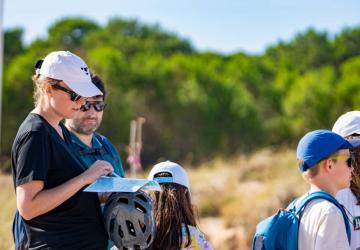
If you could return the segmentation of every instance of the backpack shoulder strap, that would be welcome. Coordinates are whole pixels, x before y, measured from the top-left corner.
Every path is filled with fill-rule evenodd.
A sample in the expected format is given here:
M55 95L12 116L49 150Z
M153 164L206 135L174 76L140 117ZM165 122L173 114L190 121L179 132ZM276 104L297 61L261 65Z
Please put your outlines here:
M297 216L301 213L308 203L316 199L323 199L328 201L334 204L341 212L342 213L346 229L347 237L350 244L350 234L351 236L350 229L349 220L347 216L346 212L341 204L331 195L325 192L321 191L319 191L311 193L307 196L299 203L294 206L295 212Z
M295 211L297 202L298 202L298 198L294 199L287 207L286 210L293 211Z
M116 154L115 150L111 144L110 146L110 143L108 139L104 136L96 132L94 132L95 137L99 140L104 147L107 152L111 154L112 158L114 158L114 160L117 160L117 152Z
M96 132L94 132L95 137L98 139L103 146L106 152L108 152L117 165L120 175L124 177L124 173L120 155L118 153L113 145L108 138Z

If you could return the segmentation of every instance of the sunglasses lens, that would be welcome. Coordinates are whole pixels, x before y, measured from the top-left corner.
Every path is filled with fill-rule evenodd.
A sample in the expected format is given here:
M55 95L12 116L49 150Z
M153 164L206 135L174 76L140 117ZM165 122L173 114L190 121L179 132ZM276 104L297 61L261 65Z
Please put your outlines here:
M350 156L346 161L346 162L349 168L350 166L351 168L352 159Z
M91 106L91 103L86 103L80 107L81 112L82 111L85 112L89 110Z
M104 110L104 109L106 105L104 102L98 102L94 104L93 105L94 109L99 112Z
M81 96L75 93L71 93L71 100L75 102L76 101L78 101L81 97Z
M91 103L93 102L87 102L83 105L80 108L80 110L84 112L88 111L91 107L91 106L98 112L103 111L106 106L106 104L102 101L98 101L100 102Z

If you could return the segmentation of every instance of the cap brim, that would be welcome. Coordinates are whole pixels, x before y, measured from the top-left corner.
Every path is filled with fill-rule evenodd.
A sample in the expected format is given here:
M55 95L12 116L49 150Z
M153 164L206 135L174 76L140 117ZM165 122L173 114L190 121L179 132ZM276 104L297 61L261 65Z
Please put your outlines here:
M351 147L355 148L360 146L360 139L349 139L348 142L353 146Z
M91 81L89 82L85 82L77 83L71 82L73 83L67 82L65 82L74 92L83 97L91 97L100 95L104 95L103 94Z

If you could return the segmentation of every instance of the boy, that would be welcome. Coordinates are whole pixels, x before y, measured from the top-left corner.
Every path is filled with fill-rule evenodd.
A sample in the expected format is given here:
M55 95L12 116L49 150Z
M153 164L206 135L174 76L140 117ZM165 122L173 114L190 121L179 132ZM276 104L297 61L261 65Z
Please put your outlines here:
M352 167L351 166L351 160L349 151L352 147L350 143L337 134L327 130L316 130L306 134L299 142L297 149L297 153L298 165L305 181L310 184L310 189L308 193L298 199L299 202L310 193L317 191L323 191L335 196L338 191L350 185ZM305 207L300 216L301 216L298 239L298 250L324 249L329 250L344 250L350 249L349 243L346 232L344 219L340 210L332 203L326 200L321 199L317 199L312 201Z

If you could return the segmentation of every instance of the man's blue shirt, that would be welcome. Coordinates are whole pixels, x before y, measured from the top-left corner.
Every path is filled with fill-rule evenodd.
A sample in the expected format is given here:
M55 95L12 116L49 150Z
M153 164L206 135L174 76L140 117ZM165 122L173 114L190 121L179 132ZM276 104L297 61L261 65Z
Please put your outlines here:
M121 159L117 151L107 138L101 135L94 133L92 139L92 147L90 147L84 143L74 134L70 132L72 144L76 153L81 160L85 166L89 167L97 160L102 160L107 161L114 167L114 172L124 178L124 171L122 166ZM106 143L108 145L103 145Z

